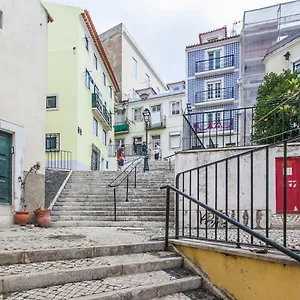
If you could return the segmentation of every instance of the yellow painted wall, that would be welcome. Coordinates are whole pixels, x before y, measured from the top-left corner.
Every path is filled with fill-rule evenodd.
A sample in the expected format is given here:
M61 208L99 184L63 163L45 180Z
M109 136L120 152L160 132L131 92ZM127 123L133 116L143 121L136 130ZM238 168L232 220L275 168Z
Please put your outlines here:
M176 248L194 263L199 266L208 276L214 284L239 300L254 300L258 299L265 300L296 300L300 299L300 266L285 265L268 261L222 253L210 250L194 248L188 246L176 245Z
M49 51L48 68L48 94L57 94L59 105L58 110L47 110L47 133L60 133L61 150L67 150L72 152L73 168L83 170L88 170L91 166L91 154L92 144L95 144L101 151L101 155L107 162L109 139L114 140L114 135L113 128L107 132L107 145L105 146L103 142L103 128L98 117L92 112L92 95L94 91L94 86L92 83L89 90L85 84L85 73L87 68L107 104L107 109L113 112L114 104L114 86L112 97L110 97L110 87L112 83L108 74L94 45L87 28L81 16L83 10L79 8L51 3L45 3L45 5L55 20L55 25L49 32L49 42L48 47ZM94 136L93 129L93 116L98 120L98 137ZM89 52L85 47L85 36L87 36L89 41ZM98 64L97 70L94 63L94 53L97 56ZM106 76L106 86L104 86L103 71ZM82 130L82 135L78 135L78 125ZM103 167L107 164L104 162Z
M280 73L288 68L292 70L293 70L293 66L294 62L299 62L300 60L300 37L292 42L281 48L277 50L276 51L265 58L264 61L266 68L266 72L268 73L273 72L278 74ZM284 56L284 55L288 50L290 53L289 63L287 65L287 62Z

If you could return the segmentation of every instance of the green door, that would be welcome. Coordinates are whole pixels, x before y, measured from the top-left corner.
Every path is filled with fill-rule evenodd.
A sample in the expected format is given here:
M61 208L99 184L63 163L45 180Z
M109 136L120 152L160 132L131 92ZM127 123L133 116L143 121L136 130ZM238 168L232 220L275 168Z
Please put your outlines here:
M11 196L12 174L11 151L12 145L12 136L9 134L5 132L0 131L0 204L11 204Z

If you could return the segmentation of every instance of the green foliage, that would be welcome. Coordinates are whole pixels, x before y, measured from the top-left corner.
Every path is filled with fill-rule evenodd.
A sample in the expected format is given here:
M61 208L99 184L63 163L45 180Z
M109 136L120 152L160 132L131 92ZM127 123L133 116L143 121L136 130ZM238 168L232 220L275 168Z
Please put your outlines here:
M300 124L300 82L299 73L287 70L279 74L270 73L265 76L263 84L259 87L254 118L254 127L253 140L258 144L264 144L273 143L299 134L298 128Z

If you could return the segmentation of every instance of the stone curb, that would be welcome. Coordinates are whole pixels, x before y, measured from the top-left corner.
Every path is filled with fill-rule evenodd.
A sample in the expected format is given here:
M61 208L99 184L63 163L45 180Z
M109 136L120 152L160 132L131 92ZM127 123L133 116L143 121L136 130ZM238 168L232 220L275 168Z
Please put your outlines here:
M182 257L174 257L172 258L166 258L156 259L146 262L136 262L124 264L119 264L107 266L102 266L83 268L63 269L41 272L13 275L6 275L1 277L0 293L20 292L37 288L45 288L51 286L84 281L98 280L109 277L132 274L142 273L161 270L162 269L166 269L180 267L182 266Z
M150 242L149 243L131 244L133 245L124 244L112 246L98 246L94 247L74 248L45 249L40 250L8 251L4 251L0 252L0 265L22 264L38 262L78 259L106 256L123 255L128 254L149 252L158 251L162 251L164 248L164 242Z
M97 294L81 297L72 298L74 300L123 300L127 299L134 300L147 300L158 297L162 297L171 294L183 292L190 290L196 289L200 287L201 281L200 277L196 276L186 278L173 280L170 282L163 282L160 284L154 284L125 289L117 291L108 292L103 294Z

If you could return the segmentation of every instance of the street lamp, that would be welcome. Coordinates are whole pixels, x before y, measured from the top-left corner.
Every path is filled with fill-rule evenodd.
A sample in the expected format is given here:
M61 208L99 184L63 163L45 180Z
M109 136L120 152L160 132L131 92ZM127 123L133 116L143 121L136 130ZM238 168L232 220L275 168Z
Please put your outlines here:
M151 114L148 108L144 108L146 109L142 113L145 124L146 138L146 145L144 155L145 153L144 160L144 172L147 171L149 171L148 158L148 129L150 124L150 120Z

